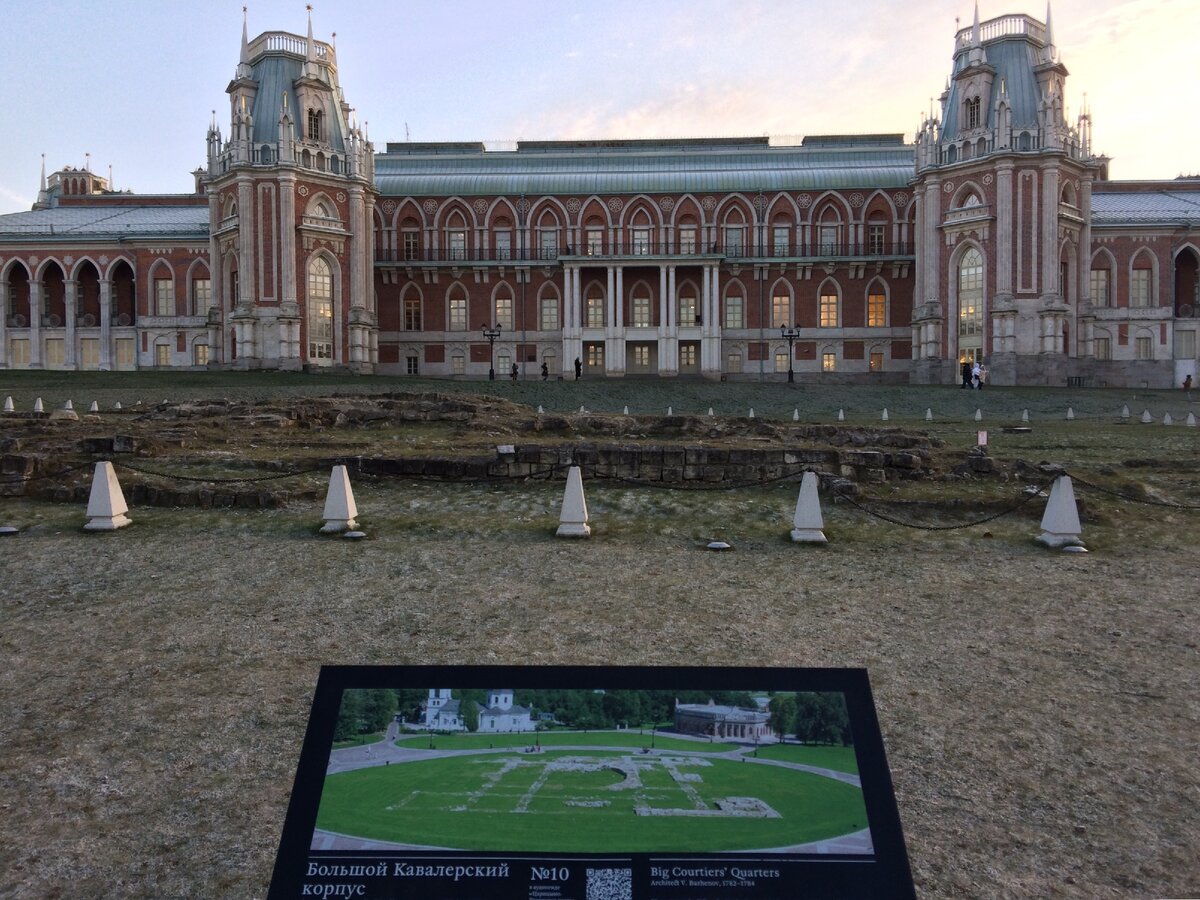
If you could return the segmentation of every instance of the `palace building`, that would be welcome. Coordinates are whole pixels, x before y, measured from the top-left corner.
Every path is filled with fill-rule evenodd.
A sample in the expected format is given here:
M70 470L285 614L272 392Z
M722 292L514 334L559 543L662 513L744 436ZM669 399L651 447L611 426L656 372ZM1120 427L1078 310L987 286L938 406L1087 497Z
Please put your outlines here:
M500 150L476 143L388 143L380 153L360 129L339 84L335 48L308 35L267 32L250 41L245 27L229 93L228 127L209 126L206 162L188 195L118 193L92 171L67 168L45 176L31 212L0 216L0 368L95 370L202 368L309 370L477 378L495 370L559 374L579 362L587 375L781 379L792 367L802 381L955 383L962 360L984 361L995 384L1171 386L1196 373L1200 298L1200 180L1110 182L1109 160L1092 148L1090 114L1066 120L1065 78L1048 12L1044 23L1022 14L975 22L954 35L951 72L938 109L912 138L896 134L811 136L790 147L761 138L701 140L523 141Z

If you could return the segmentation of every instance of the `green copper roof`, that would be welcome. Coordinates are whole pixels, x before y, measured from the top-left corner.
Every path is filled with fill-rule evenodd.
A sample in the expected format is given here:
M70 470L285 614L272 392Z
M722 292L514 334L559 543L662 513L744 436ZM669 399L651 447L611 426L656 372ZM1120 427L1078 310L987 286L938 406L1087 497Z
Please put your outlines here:
M667 141L541 142L519 144L516 150L486 150L476 144L388 144L388 152L376 156L376 185L382 194L394 196L493 196L523 194L603 194L813 191L856 188L860 189L905 187L914 175L914 151L897 136L872 136L860 138L819 139L801 146L771 147L765 138Z

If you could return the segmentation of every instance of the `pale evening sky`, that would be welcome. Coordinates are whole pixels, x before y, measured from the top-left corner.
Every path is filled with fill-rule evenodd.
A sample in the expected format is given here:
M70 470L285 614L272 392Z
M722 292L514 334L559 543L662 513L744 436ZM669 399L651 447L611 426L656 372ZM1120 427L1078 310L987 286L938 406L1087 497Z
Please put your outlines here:
M340 83L380 151L387 141L415 140L505 140L885 133L913 134L950 71L956 15L965 28L974 14L970 0L845 0L835 3L800 0L609 0L587 3L552 0L324 3L316 0L313 17L316 38L336 37ZM0 0L10 44L6 57L9 128L0 147L0 214L28 209L36 197L42 152L49 172L86 161L103 176L111 164L117 189L171 193L191 191L190 171L204 162L206 129L215 108L223 134L228 134L227 86L238 60L243 0L46 0ZM1074 120L1085 92L1094 116L1094 148L1112 158L1112 178L1167 178L1200 171L1200 118L1191 111L1198 72L1194 45L1200 30L1200 4L1193 0L1054 0L1054 39L1067 69L1068 114ZM270 29L305 34L307 14L300 0L248 0L250 38ZM981 0L981 20L1018 12L1044 19L1045 4Z

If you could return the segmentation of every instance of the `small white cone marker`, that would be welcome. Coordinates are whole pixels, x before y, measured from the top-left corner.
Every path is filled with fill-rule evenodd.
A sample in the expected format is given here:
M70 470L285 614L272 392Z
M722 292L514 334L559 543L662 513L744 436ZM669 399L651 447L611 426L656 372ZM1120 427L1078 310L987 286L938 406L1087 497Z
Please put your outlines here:
M1130 416L1130 411L1128 405L1123 405L1121 412L1121 419L1128 419Z
M97 401L92 401L89 408L89 413L99 413L99 406Z
M837 421L845 421L844 409L839 409L837 415Z
M1185 424L1188 427L1196 427L1196 417L1194 413L1189 412Z
M579 409L579 414L582 414L581 415L586 413L585 407L581 405Z
M122 404L118 401L114 403L113 409L116 410L121 410L122 408Z
M889 421L889 414L887 408L882 409L881 420L883 421Z
M1023 410L1021 420L1024 424L1029 422L1029 412L1027 408Z
M1073 421L1075 419L1075 415L1072 407L1068 407L1065 418L1069 421Z
M346 465L336 465L332 468L323 515L325 522L319 533L327 534L343 532L358 527L355 518L357 510L351 487Z
M1149 410L1145 409L1142 415L1141 420L1142 423L1147 424L1151 423L1153 419Z
M73 411L73 404L72 400L68 399L64 402L63 410L69 410Z
M793 414L792 421L799 421L799 413L798 408L795 408Z
M1173 424L1173 418L1169 412L1164 414L1162 424L1169 426Z
M628 416L629 414L629 408L627 405L623 407L623 415Z
M90 521L83 526L86 531L111 531L130 525L131 521L125 514L129 511L111 461L96 462L86 514L90 517Z
M818 492L818 476L810 471L804 473L794 515L791 536L792 542L819 543L827 543L827 539L823 532L823 519L820 507Z
M710 418L715 416L714 415L714 411L712 407L709 407L708 411L708 415Z
M748 418L752 419L755 418L754 408L749 408Z
M33 413L40 413L44 412L44 405L41 397L35 399L33 407Z
M925 421L933 421L933 414L931 408L927 408L925 415Z
M673 408L672 406L668 406L667 413L665 414L669 417L673 415Z
M974 417L975 421L982 421L983 418L981 410L977 408Z
M1056 548L1067 546L1083 546L1080 538L1081 528L1071 477L1062 474L1054 481L1041 524L1043 532L1036 540L1049 547Z
M3 410L4 412L9 413L14 412L15 410L14 404L11 396L6 396L4 403Z
M539 415L540 415L544 414L544 410L543 406L539 404L537 411Z
M580 466L570 466L568 473L560 516L560 523L555 536L585 538L590 536L589 518L584 494Z

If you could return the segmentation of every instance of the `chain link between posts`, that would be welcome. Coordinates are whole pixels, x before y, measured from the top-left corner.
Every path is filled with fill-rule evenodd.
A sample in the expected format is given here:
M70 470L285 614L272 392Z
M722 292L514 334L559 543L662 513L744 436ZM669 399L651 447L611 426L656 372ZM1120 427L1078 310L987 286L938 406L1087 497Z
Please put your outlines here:
M1112 489L1106 488L1084 479L1071 473L1072 482L1088 489L1132 503L1179 510L1200 510L1200 504L1185 504L1156 500L1151 498L1131 496Z

